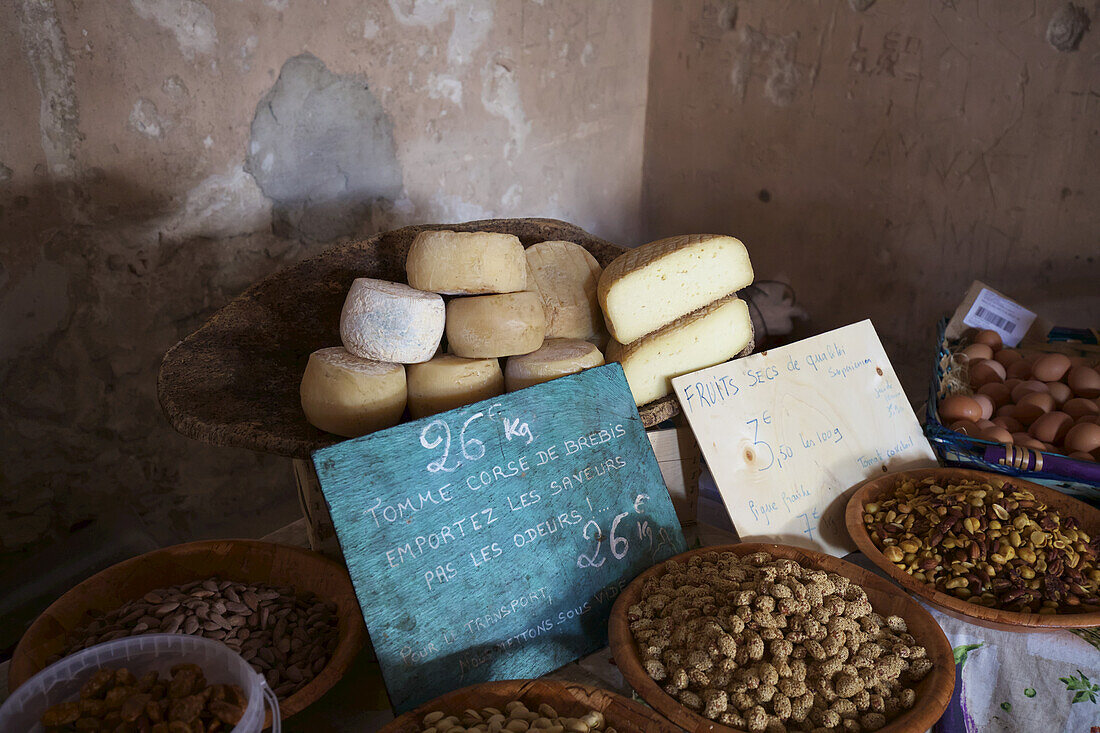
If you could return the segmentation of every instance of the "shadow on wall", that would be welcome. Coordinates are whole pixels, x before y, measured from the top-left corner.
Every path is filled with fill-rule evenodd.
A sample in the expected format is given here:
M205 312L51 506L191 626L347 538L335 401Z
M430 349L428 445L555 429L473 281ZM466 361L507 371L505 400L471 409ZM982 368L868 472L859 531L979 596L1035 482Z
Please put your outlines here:
M260 535L298 516L290 466L277 458L212 448L179 437L163 419L156 397L156 374L164 352L253 282L316 251L316 244L345 236L363 236L402 224L414 207L402 195L402 176L396 156L391 122L361 76L332 74L318 58L305 54L288 59L272 89L257 103L244 164L210 176L179 197L90 169L77 182L0 192L0 221L8 240L0 257L0 411L0 567L120 505L133 508L160 544L220 534Z

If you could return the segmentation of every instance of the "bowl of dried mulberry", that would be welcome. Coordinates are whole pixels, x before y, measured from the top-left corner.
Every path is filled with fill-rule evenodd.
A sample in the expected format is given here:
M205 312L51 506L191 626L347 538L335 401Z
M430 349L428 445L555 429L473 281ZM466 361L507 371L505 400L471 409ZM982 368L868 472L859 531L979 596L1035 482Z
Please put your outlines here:
M1037 631L1100 626L1100 511L1057 490L1012 477L964 469L916 469L884 475L861 486L847 503L845 521L850 534L861 551L900 585L948 614L979 625L1011 631Z
M749 543L691 550L652 568L634 580L619 596L611 613L609 636L614 658L626 679L645 702L688 731L890 731L926 731L946 709L954 688L954 665L950 644L930 613L887 581L859 567L827 555L785 545Z

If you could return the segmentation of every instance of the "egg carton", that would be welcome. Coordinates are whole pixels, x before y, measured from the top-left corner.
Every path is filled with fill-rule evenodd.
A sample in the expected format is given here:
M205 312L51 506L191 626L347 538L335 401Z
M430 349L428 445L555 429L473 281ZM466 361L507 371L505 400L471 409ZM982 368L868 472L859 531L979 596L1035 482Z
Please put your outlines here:
M1020 448L1014 449L1003 444L967 436L951 430L940 422L938 415L939 402L943 395L943 380L949 375L954 363L950 356L950 345L945 335L948 320L944 318L938 323L937 348L925 417L924 432L944 466L973 469L1023 478L1058 490L1100 507L1100 464L1071 459L1061 455ZM1064 351L1067 346L1059 340L1079 337L1078 332L1070 329L1055 329L1051 331L1050 350Z

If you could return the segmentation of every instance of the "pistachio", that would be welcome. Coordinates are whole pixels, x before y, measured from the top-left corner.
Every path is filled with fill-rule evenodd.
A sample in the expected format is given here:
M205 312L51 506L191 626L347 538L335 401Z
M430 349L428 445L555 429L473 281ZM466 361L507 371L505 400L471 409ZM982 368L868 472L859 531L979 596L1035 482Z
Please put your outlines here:
M1001 478L982 484L968 480L944 483L931 478L917 482L901 478L892 493L880 494L873 503L875 511L865 518L868 533L886 558L911 576L978 605L1036 612L1041 608L1053 608L1057 611L1096 610L1100 605L1100 552L1074 516L1062 517L1027 490L1021 490Z

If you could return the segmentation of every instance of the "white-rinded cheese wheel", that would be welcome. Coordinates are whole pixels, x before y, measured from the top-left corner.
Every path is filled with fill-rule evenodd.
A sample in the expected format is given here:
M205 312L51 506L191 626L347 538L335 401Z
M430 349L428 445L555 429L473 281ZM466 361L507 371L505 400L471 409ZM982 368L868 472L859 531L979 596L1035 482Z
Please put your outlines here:
M596 291L602 270L596 259L580 245L564 241L545 241L526 248L528 289L539 293L546 320L546 338L575 338L588 340L599 346L606 343L608 336Z
M525 292L458 298L446 303L446 332L449 350L456 355L469 358L491 358L530 353L541 347L545 330L545 316L537 293Z
M445 306L442 298L437 294L416 289L403 284L367 278L359 278L354 280L346 298L340 318L340 335L345 348L354 355L372 360L407 364L427 361L434 355L439 347L445 324Z
M671 378L726 361L742 351L751 340L753 335L750 315L746 303L734 296L729 296L696 311L651 334L626 345L611 340L607 352L607 360L620 362L637 405L642 405L672 393Z
M603 271L598 288L598 296L611 336L624 345L629 343L750 284L754 277L746 247L736 238L718 235L682 235L645 244L618 257Z
M594 344L581 339L546 339L540 349L528 354L508 357L505 368L505 381L506 391L511 392L604 364L604 357Z
M418 234L411 245L406 261L408 283L414 288L445 294L476 294L517 292L527 289L526 261L522 244L515 235L482 232L424 231Z
M300 386L301 404L308 421L317 428L346 437L355 437L395 425L399 422L405 407L407 394L405 369L402 365L364 359L349 353L342 347L332 347L319 350L310 355Z
M504 390L504 379L498 361L494 359L468 359L446 353L427 362L408 366L408 404L411 416L415 419L448 410L502 394Z

